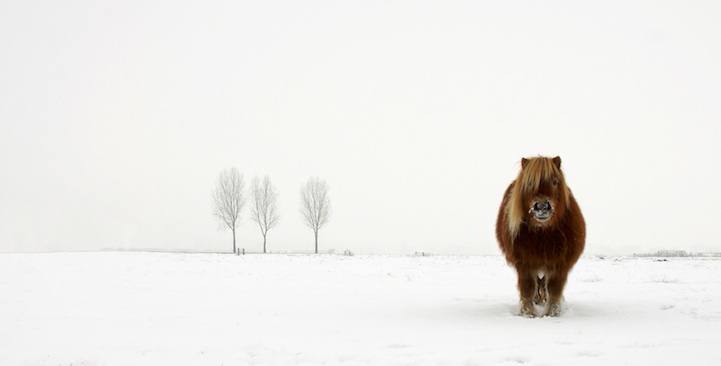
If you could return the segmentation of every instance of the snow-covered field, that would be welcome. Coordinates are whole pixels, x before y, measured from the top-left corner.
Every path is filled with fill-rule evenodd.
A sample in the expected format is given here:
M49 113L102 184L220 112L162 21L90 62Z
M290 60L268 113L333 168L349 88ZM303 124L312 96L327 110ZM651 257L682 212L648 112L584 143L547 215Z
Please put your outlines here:
M558 318L529 319L517 316L515 274L500 257L449 257L266 255L251 255L136 253L62 253L54 254L0 254L0 365L379 365L721 365L721 259L611 259L583 258L572 272L565 293L564 314Z

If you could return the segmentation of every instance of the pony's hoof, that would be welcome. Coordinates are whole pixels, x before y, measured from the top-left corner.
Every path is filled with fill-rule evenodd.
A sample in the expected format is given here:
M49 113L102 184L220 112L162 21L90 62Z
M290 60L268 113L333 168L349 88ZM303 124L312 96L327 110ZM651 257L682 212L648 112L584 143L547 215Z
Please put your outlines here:
M532 304L521 305L520 314L518 315L528 318L535 318L537 315L535 308Z
M561 305L559 302L555 302L550 304L547 311L547 315L553 317L557 317L561 315Z

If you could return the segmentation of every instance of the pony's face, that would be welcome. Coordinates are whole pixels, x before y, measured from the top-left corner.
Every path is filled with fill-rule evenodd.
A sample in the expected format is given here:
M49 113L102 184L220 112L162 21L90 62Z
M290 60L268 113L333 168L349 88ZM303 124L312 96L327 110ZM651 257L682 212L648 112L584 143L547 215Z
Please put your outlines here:
M539 157L530 159L522 159L522 169L517 182L520 186L520 193L521 200L519 210L523 217L522 221L526 223L530 228L542 229L546 227L554 227L563 215L567 206L567 191L563 174L560 169L561 161L559 157L551 158Z
M570 192L565 183L565 179L561 170L561 158L538 157L527 159L522 159L522 168L511 189L505 209L508 220L508 231L514 239L524 224L533 229L541 229L549 227L555 227L562 219L570 204Z
M562 193L559 184L559 177L549 177L549 179L543 180L532 190L527 191L524 195L524 207L526 210L525 221L530 227L541 228L549 226L554 226L560 212L565 206L562 200Z

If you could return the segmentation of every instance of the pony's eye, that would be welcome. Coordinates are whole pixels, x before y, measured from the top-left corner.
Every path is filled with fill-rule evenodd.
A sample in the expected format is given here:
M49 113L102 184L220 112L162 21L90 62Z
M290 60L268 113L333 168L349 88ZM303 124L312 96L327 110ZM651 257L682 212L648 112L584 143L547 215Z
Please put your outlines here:
M555 178L552 183L555 187L557 185L557 181Z

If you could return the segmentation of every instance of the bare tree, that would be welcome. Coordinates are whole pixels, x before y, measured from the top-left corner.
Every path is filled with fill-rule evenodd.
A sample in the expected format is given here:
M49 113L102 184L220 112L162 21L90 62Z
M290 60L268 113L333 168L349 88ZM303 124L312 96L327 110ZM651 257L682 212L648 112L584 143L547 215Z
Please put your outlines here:
M277 205L278 194L277 190L271 182L269 177L265 176L262 181L257 177L252 180L251 189L252 208L251 219L259 225L263 239L263 253L266 253L266 246L267 232L278 224L280 217L278 211L278 203Z
M240 221L240 214L246 202L246 197L244 192L245 186L245 182L242 174L240 174L236 167L225 170L221 172L218 178L216 186L212 194L214 205L213 215L221 224L231 229L233 236L233 252L236 253L236 230Z
M329 222L331 210L331 205L326 182L316 177L310 179L301 189L300 193L301 197L301 204L300 211L305 224L314 231L315 239L315 253L318 253L318 231Z

